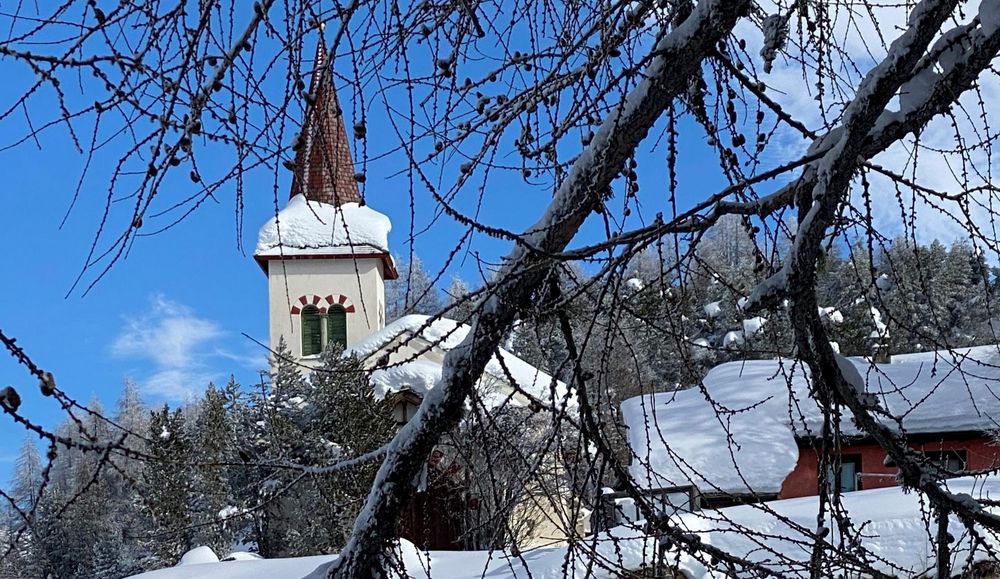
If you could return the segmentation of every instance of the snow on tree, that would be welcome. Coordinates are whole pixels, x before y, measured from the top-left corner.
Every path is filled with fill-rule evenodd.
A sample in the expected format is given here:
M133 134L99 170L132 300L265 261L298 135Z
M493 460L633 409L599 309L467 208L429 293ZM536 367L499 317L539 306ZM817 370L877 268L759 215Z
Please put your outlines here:
M425 269L421 260L418 256L414 255L409 261L398 261L397 266L399 273L399 279L388 283L386 287L386 313L387 319L392 320L410 314L420 314L429 315L438 314L443 306L435 280Z

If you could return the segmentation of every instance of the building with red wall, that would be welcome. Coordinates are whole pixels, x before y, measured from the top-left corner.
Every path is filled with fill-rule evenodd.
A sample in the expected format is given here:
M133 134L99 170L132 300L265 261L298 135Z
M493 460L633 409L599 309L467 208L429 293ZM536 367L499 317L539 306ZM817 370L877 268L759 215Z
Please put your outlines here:
M621 408L631 455L630 473L635 484L653 494L667 488L693 486L703 499L701 504L711 506L818 495L819 442L825 417L812 395L808 367L794 359L732 361L713 368L697 386L679 391L649 393L624 401ZM932 352L895 356L891 363L877 364L863 358L841 359L846 379L862 391L883 424L900 432L914 449L950 472L977 471L1000 467L1000 449L991 436L1000 426L1000 347L983 346L952 351ZM887 463L884 451L855 426L848 410L844 409L840 422L841 468L834 482L843 492L895 486L897 467Z
M979 471L1000 467L1000 446L985 432L943 432L935 434L924 434L911 436L908 441L912 449L927 455L939 464L952 471ZM886 464L886 453L878 444L869 439L858 439L842 446L842 491L850 491L889 487L897 485L897 467ZM780 493L780 498L791 498L816 495L818 488L818 467L820 454L811 440L800 440L798 460L793 471L784 479Z

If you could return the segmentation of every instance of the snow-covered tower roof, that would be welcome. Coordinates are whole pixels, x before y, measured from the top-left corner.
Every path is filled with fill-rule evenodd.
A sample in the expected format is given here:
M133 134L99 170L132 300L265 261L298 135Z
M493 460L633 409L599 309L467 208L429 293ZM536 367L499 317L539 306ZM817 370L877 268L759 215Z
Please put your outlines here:
M289 203L260 229L254 257L266 273L268 260L332 258L373 258L382 260L384 279L394 279L398 276L388 248L388 233L392 229L389 218L365 205L354 176L354 168L342 113L332 80L332 70L322 38L318 44L302 133L297 137L295 165Z

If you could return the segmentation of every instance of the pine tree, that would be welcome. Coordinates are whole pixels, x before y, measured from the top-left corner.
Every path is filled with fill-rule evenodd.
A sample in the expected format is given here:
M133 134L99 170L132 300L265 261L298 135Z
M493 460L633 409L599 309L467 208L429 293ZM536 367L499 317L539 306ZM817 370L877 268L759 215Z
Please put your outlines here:
M40 514L33 527L45 554L44 558L58 576L69 578L120 577L138 570L138 565L124 548L123 538L126 532L118 498L121 493L121 479L115 475L111 460L102 451L88 450L88 446L105 446L112 442L111 426L103 417L104 410L98 401L92 400L88 405L89 413L79 420L71 420L59 429L71 440L82 444L68 449L60 448L55 456L49 489L39 506Z
M17 507L25 511L29 511L35 508L37 500L37 495L42 479L42 468L41 459L34 438L29 436L25 438L15 462L15 469L11 484L11 496Z
M125 447L134 450L142 449L145 444L144 439L148 430L149 414L149 409L143 402L137 385L130 379L126 379L116 405L114 420L127 436L123 442ZM123 461L120 467L130 475L137 474L138 465L133 461Z
M256 446L254 437L259 430L255 424L253 410L248 403L250 399L232 374L227 383L220 392L224 402L226 416L231 430L230 465L225 469L230 493L230 504L237 509L243 509L256 504L256 484L260 482L257 476L259 469L251 464ZM232 531L233 542L254 545L258 544L254 514L250 513L238 520L230 520L226 524Z
M262 380L259 391L252 394L253 418L250 438L252 445L250 453L259 463L300 462L305 454L306 442L303 435L303 418L298 410L308 396L307 385L297 364L293 361L286 344L282 339L270 361L270 368ZM252 499L266 506L255 515L255 541L261 554L266 557L280 557L300 554L293 546L299 522L296 498L286 487L297 477L286 469L261 466L256 469L251 484L257 493Z
M876 276L867 246L857 243L847 248L846 255L841 256L838 249L827 253L825 266L819 273L817 299L820 307L832 307L841 314L843 321L839 323L827 322L830 339L838 344L842 354L849 356L868 356L872 354L872 333L874 329L871 308L884 309L881 292L875 284ZM883 280L880 285L888 287Z
M357 359L343 357L335 350L324 352L321 366L305 380L299 373L297 367L283 360L280 347L269 376L270 391L255 398L255 405L262 405L259 440L268 442L259 446L261 460L290 463L310 467L322 467L346 458L364 454L388 441L393 431L393 424L386 403L376 398L363 368ZM353 470L302 479L295 470L283 469L263 470L275 491L281 490L279 497L263 497L268 501L261 522L261 550L271 556L294 556L333 552L343 547L358 509L367 493L377 465L365 465Z
M171 565L183 553L193 547L191 527L191 509L193 493L190 468L191 446L185 426L185 418L180 410L171 411L165 404L160 410L152 412L149 425L149 437L151 441L149 451L153 458L146 461L143 476L143 499L153 521L153 535L159 536L152 545L153 551L160 561Z
M229 478L229 464L237 460L233 425L227 409L227 399L223 392L209 384L200 405L200 412L196 422L192 458L197 465L193 470L192 491L193 495L192 518L200 524L192 530L193 543L197 545L208 545L215 553L225 553L231 548L239 521L217 521L233 510L232 491Z
M329 352L324 355L322 367L311 376L313 395L306 409L311 428L306 434L315 446L314 460L318 466L361 455L373 451L390 440L395 430L388 403L376 396L360 361L354 357L344 357L335 352ZM320 552L338 551L345 545L359 510L371 486L378 464L372 463L346 471L325 476L316 481L318 492L323 504L331 505L323 515L325 529L323 542L312 547Z
M447 299L447 317L463 323L470 323L475 307L474 299L470 298L470 288L457 274L452 280L445 292Z
M987 297L990 291L982 270L987 266L968 243L957 242L952 244L948 250L947 258L940 272L940 280L937 284L941 306L941 315L947 325L943 329L943 336L952 347L974 345L979 343L979 336L988 325L988 316Z
M703 237L694 254L694 263L687 270L685 289L690 298L693 317L691 339L707 340L717 354L707 360L716 363L736 357L743 357L752 347L744 348L747 338L744 332L742 301L761 278L755 266L758 262L758 251L751 229L741 216L729 215L719 220Z
M44 577L43 552L38 543L37 529L33 522L43 515L43 511L38 504L38 492L42 482L42 465L37 446L32 437L27 437L22 445L17 459L10 486L10 497L14 504L6 505L3 529L10 539L12 551L3 561L6 568L0 567L7 577Z

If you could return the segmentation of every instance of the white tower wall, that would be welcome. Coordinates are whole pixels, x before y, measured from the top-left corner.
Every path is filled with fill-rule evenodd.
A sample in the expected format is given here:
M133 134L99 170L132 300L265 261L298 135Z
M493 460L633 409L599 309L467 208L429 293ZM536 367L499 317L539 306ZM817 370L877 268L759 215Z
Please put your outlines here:
M384 264L381 258L348 257L340 259L331 258L272 260L267 261L270 333L270 347L275 351L282 336L294 357L308 364L319 356L302 357L301 310L304 305L313 304L324 312L330 305L340 304L347 310L347 347L351 346L385 326Z

